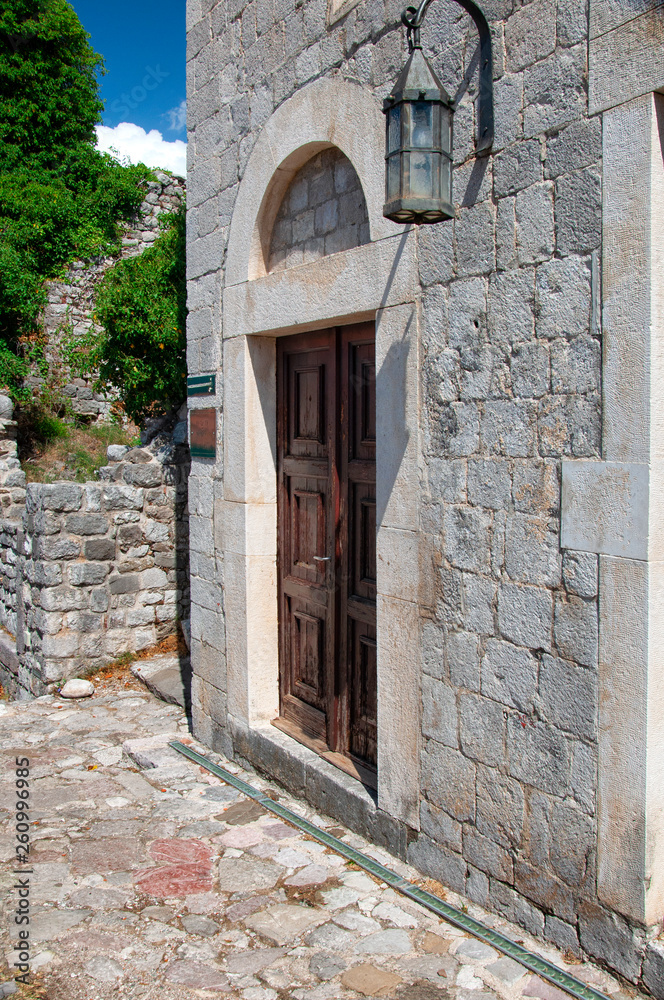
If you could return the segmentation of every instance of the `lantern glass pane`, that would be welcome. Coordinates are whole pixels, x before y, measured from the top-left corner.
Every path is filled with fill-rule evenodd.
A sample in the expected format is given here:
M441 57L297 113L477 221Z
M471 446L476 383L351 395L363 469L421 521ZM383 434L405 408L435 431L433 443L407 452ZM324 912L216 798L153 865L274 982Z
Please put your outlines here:
M414 198L421 198L430 199L432 196L432 164L433 154L421 152L412 152L410 155L410 196Z
M429 102L420 101L411 103L411 145L417 147L431 147L433 143L432 112L432 104Z
M389 109L388 116L388 135L387 150L388 154L399 148L401 144L401 132L400 128L401 122L401 105L396 105Z
M386 200L389 201L398 198L400 194L400 176L401 156L398 154L390 157L387 162L386 185Z

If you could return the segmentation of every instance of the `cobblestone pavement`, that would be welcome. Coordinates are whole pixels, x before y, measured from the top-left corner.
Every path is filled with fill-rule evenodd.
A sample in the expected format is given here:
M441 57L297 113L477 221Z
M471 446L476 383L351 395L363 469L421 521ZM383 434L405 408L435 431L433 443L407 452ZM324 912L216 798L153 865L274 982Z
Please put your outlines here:
M100 681L93 699L71 703L53 694L30 702L0 703L0 752L2 756L2 953L11 968L18 928L15 924L13 794L16 755L29 757L32 807L31 942L33 995L60 1000L100 1000L113 997L174 1000L186 997L229 997L247 1000L327 1000L381 995L402 1000L515 1000L519 997L561 1000L566 996L487 946L444 923L267 812L164 745L169 738L189 739L183 710L160 702L127 673ZM528 937L522 930L469 904L467 910L618 999L628 995L618 982L589 963L565 963L560 953ZM417 882L417 873L264 780L223 760L228 768L347 841ZM448 892L447 900L460 907L465 901Z

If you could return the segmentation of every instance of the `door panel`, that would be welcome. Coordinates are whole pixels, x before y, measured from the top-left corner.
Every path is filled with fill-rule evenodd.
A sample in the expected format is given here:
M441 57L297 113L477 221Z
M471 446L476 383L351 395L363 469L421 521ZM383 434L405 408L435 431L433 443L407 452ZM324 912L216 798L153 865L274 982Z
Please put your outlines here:
M361 779L375 784L376 744L376 633L375 372L373 324L359 325L278 340L278 533L278 563L280 623L280 718L274 723Z

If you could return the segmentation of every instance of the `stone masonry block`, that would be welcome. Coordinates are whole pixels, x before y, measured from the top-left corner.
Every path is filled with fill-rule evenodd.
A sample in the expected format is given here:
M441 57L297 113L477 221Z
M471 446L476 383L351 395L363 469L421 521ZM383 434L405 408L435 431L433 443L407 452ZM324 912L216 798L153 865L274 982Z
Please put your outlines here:
M494 81L494 105L495 135L493 149L497 151L519 139L522 134L521 116L523 104L523 83L522 74L507 74Z
M74 535L104 535L108 530L108 521L103 514L71 514L66 519L66 528L68 532Z
M553 609L553 600L550 592L539 588L507 584L500 588L498 596L498 621L501 635L518 645L535 649L541 648L550 652Z
M567 49L559 48L547 59L525 69L524 74L524 135L535 136L583 117L587 107L586 46L582 43Z
M515 887L523 895L547 912L552 912L561 919L571 923L576 921L577 902L571 889L541 869L536 869L518 859L515 863Z
M560 486L558 476L558 466L555 461L515 461L513 469L513 503L516 511L547 516L558 516L560 511Z
M560 254L587 254L601 245L602 200L601 191L601 179L599 171L593 168L587 168L573 174L560 176L556 182L555 199L555 210L557 245Z
M491 342L508 344L531 340L534 335L535 269L525 268L491 274L489 285L488 308L488 322Z
M468 461L468 499L473 504L495 510L503 510L509 507L511 496L511 470L508 462L503 460L489 460L479 459Z
M63 579L61 566L57 563L37 562L32 566L32 572L29 571L29 563L28 566L28 580L32 577L32 581L38 585L46 587L57 586L61 584Z
M530 933L536 936L541 936L544 928L544 917L542 913L514 890L501 881L491 877L489 887L490 908L503 915L523 927Z
M551 374L553 391L557 393L580 393L599 392L601 387L601 347L600 342L587 335L581 335L570 341L561 339L554 341L551 346Z
M475 821L475 765L456 750L448 748L429 740L422 755L422 787L427 798L435 805L441 808L458 821Z
M664 998L664 942L660 941L653 941L648 945L643 966L643 982L657 1000Z
M77 654L79 646L79 635L75 632L64 631L56 635L46 635L42 637L42 652L44 656L56 659L67 659Z
M451 563L461 569L480 571L487 571L489 567L489 533L491 522L491 515L484 511L467 507L453 507L446 511L444 516L445 554Z
M460 730L461 747L464 755L485 764L497 766L502 764L505 756L504 745L504 716L502 706L493 701L474 694L461 694L459 704Z
M479 641L478 636L465 632L452 632L447 635L446 643L447 657L451 683L458 688L465 688L471 691L479 692L480 682L479 649Z
M581 886L586 876L589 857L595 846L596 833L594 824L586 814L573 805L558 804L552 811L552 822L550 855L551 865L557 877L570 886Z
M544 655L540 666L539 687L541 708L544 718L558 727L583 739L596 740L598 699L597 686L597 676L594 670L575 666L564 660Z
M109 606L109 597L108 592L104 589L97 590L93 590L90 595L90 611L103 613L107 611Z
M420 813L421 831L437 843L441 843L453 850L462 853L462 826L458 821L452 818L444 811L423 800L421 804Z
M645 951L645 932L639 928L632 929L626 921L619 916L608 912L590 901L582 903L579 913L579 935L581 946L591 955L597 958L602 958L611 955L611 964L629 981L634 982L638 980Z
M517 253L520 266L545 261L553 255L555 243L554 236L554 219L553 186L549 181L527 187L516 195L516 231Z
M548 456L596 457L600 455L601 441L601 419L599 395L586 397L560 395L546 398L539 402L538 428L541 454Z
M435 843L424 834L420 833L417 839L408 846L408 862L420 871L441 882L456 892L464 893L467 864L464 858L460 855L439 844Z
M547 344L541 341L536 341L523 344L515 344L512 350L512 355L510 365L512 388L515 396L522 398L540 398L549 391L550 378L549 369L549 352Z
M59 536L55 537L51 536L38 536L33 543L33 549L35 557L48 560L63 560L76 558L80 553L80 545L65 536Z
M417 235L420 279L423 285L427 286L440 282L450 281L454 274L454 236L453 227L447 226L426 226L421 228Z
M524 821L524 794L520 784L508 776L495 769L478 766L477 775L477 805L476 826L478 831L506 849L520 847Z
M494 190L496 197L502 197L516 192L540 181L542 173L540 145L537 140L524 141L508 147L496 156L494 166Z
M555 259L547 262L537 269L536 287L537 313L537 336L553 339L561 336L570 338L580 334L587 334L589 329L591 300L590 270L585 260L574 255L561 260Z
M142 572L139 577L139 585L141 590L166 587L167 582L167 574L161 569L157 567L153 567Z
M95 586L104 583L109 571L109 564L101 562L83 562L71 564L69 568L69 581L71 585L77 587L90 585Z
M558 730L541 722L515 714L508 715L507 728L508 771L515 778L551 794L564 795L568 789L570 766L570 751L568 742Z
M440 680L445 677L445 662L444 658L445 636L441 626L432 622L426 622L423 627L422 632L423 666L424 673Z
M560 46L571 46L583 41L587 37L588 29L587 16L585 6L573 0L557 0L557 41Z
M144 492L142 488L135 488L118 484L104 484L103 489L104 504L107 510L142 510L144 502Z
M513 862L512 858L506 849L479 833L473 827L465 826L463 834L463 853L466 860L479 869L491 876L509 882L513 881Z
M595 164L602 158L602 124L600 116L587 119L581 119L572 123L557 134L548 138L545 163L545 176L553 178Z
M553 943L564 952L568 951L575 955L579 955L579 949L578 936L576 927L551 915L547 915L545 919L544 937Z
M462 579L462 623L467 631L487 635L494 633L494 607L497 589L496 584L493 580L470 573L465 573Z
M39 490L40 496L40 505L43 509L58 512L69 512L79 510L81 506L83 493L82 488L74 483L57 483L52 485L42 484L31 484L28 490L28 495Z
M571 772L571 788L575 801L590 815L595 814L595 805L597 778L597 749L581 742L574 742L573 747L573 752Z
M63 586L43 590L40 595L40 599L41 607L46 611L69 611L85 609L88 605L88 599L86 593L80 590Z
M116 595L134 593L138 592L140 587L138 574L128 574L130 573L112 577L108 580L110 593Z
M564 584L569 593L575 594L581 597L590 598L597 596L598 588L598 558L595 553L577 552L568 550L563 553L562 571Z
M494 229L495 225L495 215L491 202L486 201L461 211L455 222L455 237L457 270L458 276L489 273L495 269Z
M481 436L489 453L505 455L511 457L526 457L534 453L535 443L535 409L532 403L500 400L488 402L485 406L481 424Z
M556 601L554 624L554 636L557 648L563 656L589 667L596 667L598 652L598 628L597 607L595 602L587 602L580 598L569 596L566 601L558 597Z
M521 514L515 514L507 518L505 546L505 567L511 579L524 583L555 587L561 583L561 559L559 545L559 535L556 522L550 523L547 518L536 518Z
M496 212L496 262L498 270L505 270L517 267L518 261L516 242L516 232L515 197L506 197L498 201Z
M481 686L482 694L496 701L524 712L531 712L537 688L538 662L527 649L520 648L502 640L488 639L486 646L486 651L482 661L482 679Z
M101 539L90 539L85 542L84 549L86 559L91 560L112 560L115 556L115 541L112 539L103 538Z
M425 736L429 737L446 746L458 748L457 724L457 710L455 692L450 686L440 681L425 675L422 679L422 731Z
M552 53L556 45L556 5L554 0L533 0L535 1L519 9L505 22L505 44L507 68L511 71L522 69L540 61Z

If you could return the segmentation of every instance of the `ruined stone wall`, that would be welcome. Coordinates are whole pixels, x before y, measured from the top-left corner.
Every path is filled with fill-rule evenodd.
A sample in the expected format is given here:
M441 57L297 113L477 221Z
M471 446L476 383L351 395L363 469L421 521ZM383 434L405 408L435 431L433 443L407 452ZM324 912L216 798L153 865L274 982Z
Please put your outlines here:
M423 537L435 583L433 610L423 608L422 749L420 832L409 831L408 857L423 871L566 949L584 949L637 982L646 946L646 934L600 904L597 893L597 791L598 557L560 548L561 459L601 456L601 331L597 301L601 243L602 119L587 115L587 8L572 0L493 1L483 5L493 36L496 137L491 157L474 158L476 75L469 70L478 45L472 22L452 4L433 7L421 34L425 50L448 90L460 98L454 121L454 221L419 230ZM402 4L361 0L330 26L323 0L188 2L189 119L192 166L189 176L189 373L215 372L221 388L221 297L224 253L239 181L260 130L274 110L297 90L321 75L341 74L369 88L380 107L405 60L405 36L399 21ZM192 626L194 671L199 675L199 730L223 745L225 716L223 567L212 555L215 540L214 499L224 495L222 466L193 461L191 482ZM300 255L300 242L291 234L291 250ZM281 218L293 217L291 205L284 205Z
M171 437L162 433L146 448L111 447L112 462L101 470L100 481L84 483L29 484L20 518L0 522L0 623L9 635L0 644L0 681L14 693L40 694L70 676L85 673L124 654L137 652L176 632L180 621L186 630L189 614L187 474L188 448L174 445Z
M88 419L103 420L109 417L114 400L94 391L91 379L72 377L63 361L61 346L63 337L84 335L91 330L100 330L93 319L95 289L108 269L121 260L139 255L156 240L159 234L159 218L161 214L177 211L183 200L186 186L184 179L156 171L154 181L147 182L145 197L135 221L125 226L120 255L97 258L90 261L75 261L62 279L47 282L47 302L43 319L43 328L46 339L45 358L49 367L49 381L53 382L60 393L69 400L74 413ZM44 384L44 376L35 369L26 382L36 388Z

